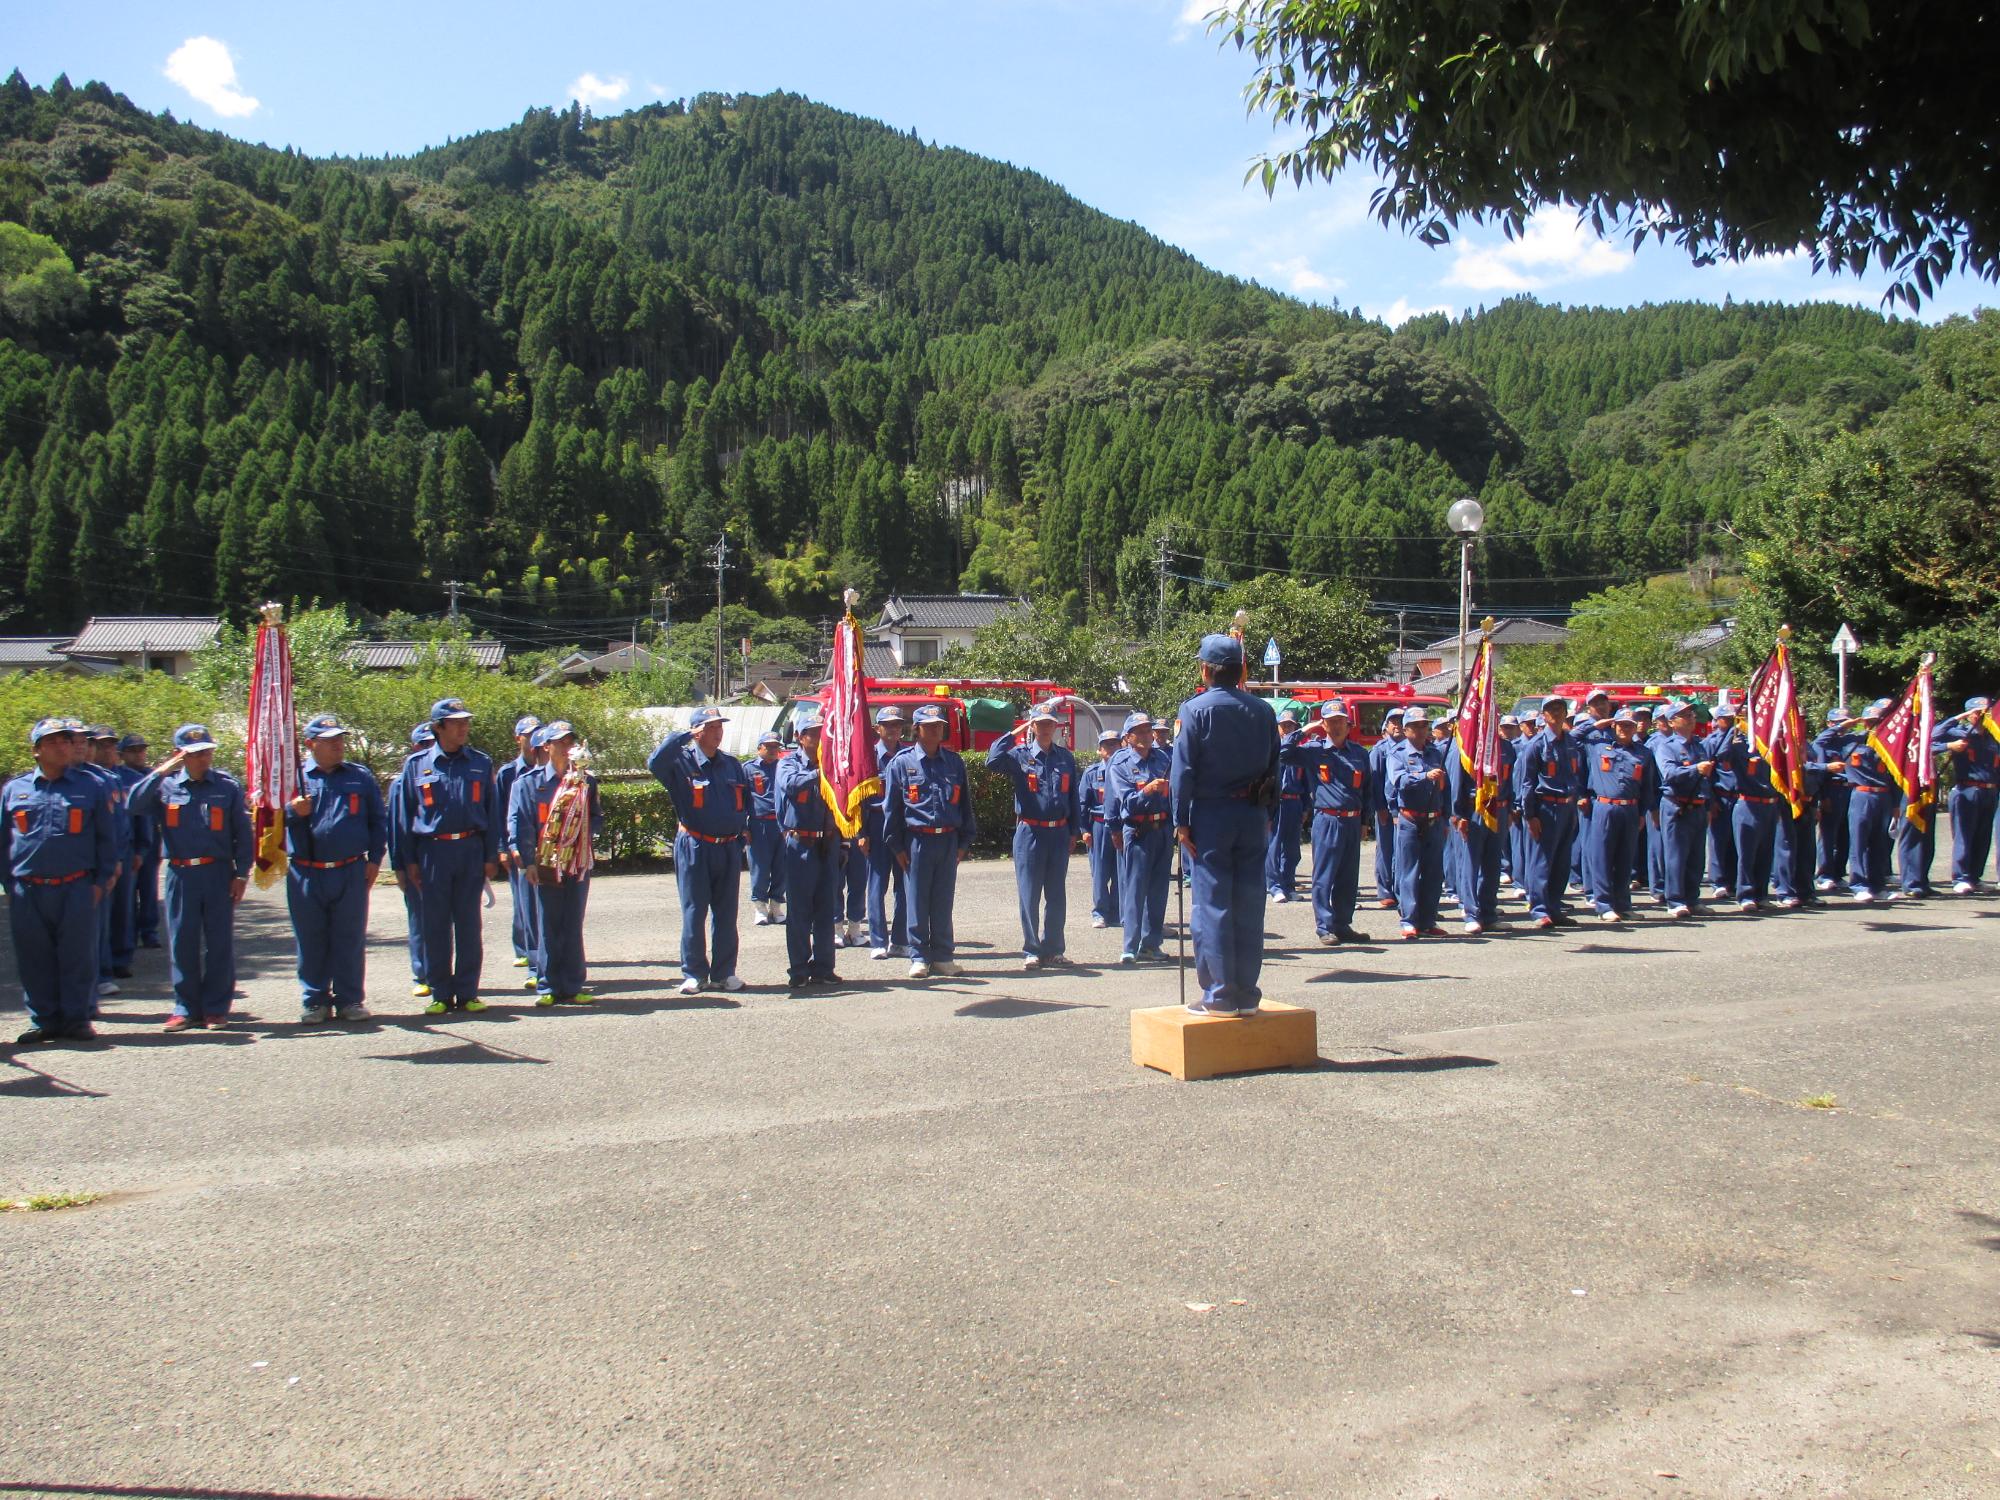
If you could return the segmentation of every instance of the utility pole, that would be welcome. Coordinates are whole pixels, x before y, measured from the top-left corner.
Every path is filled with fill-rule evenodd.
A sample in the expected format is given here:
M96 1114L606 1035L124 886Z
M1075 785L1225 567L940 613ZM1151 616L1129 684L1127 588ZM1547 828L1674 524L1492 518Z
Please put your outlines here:
M1397 650L1397 680L1399 684L1405 681L1406 662L1405 645L1407 609L1400 608L1396 611L1398 623Z
M449 618L455 622L460 619L459 604L460 594L470 588L468 584L455 580L449 580L444 585L449 597Z
M1159 586L1159 600L1156 627L1164 626L1167 606L1168 556L1170 545L1170 533L1162 533L1156 540L1156 564Z
M726 695L726 660L724 652L724 628L723 617L725 572L728 554L727 530L719 534L717 541L710 550L716 572L717 602L714 654L714 675L715 697L718 702Z

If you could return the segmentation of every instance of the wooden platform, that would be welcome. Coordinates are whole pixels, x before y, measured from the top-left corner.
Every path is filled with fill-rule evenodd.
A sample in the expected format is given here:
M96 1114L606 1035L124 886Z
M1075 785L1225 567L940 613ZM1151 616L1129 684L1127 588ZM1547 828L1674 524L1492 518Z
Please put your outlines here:
M1131 1013L1132 1058L1136 1065L1156 1068L1182 1081L1264 1070L1313 1067L1318 1064L1316 1013L1310 1009L1266 1001L1255 1016L1237 1018L1193 1015L1179 1006L1138 1009Z

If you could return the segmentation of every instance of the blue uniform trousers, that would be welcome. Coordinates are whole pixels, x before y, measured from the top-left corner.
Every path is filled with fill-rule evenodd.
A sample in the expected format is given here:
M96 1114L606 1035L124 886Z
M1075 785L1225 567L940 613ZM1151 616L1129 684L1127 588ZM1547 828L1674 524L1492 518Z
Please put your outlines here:
M871 839L865 860L867 873L867 918L870 948L906 948L908 941L908 901L905 875L883 837L878 836Z
M365 863L358 860L335 870L306 870L292 863L286 875L286 897L295 937L298 976L304 1008L357 1005L365 1001L364 969L369 890Z
M483 964L481 905L485 882L483 845L478 837L453 840L419 837L416 865L422 886L424 980L432 989L433 997L454 1004L477 998Z
M1822 793L1818 813L1819 860L1816 869L1817 876L1844 885L1848 881L1850 852L1850 807L1853 796L1843 783L1837 791L1830 789Z
M557 881L544 871L537 889L537 948L535 968L549 994L567 999L574 997L587 986L583 926L590 885L590 875ZM734 938L733 911L729 930Z
M860 922L865 920L867 910L868 878L868 862L852 840L844 840L841 845L843 902L844 912L837 913L837 920Z
M1579 808L1576 832L1572 845L1572 884L1582 893L1595 893L1596 881L1593 869L1593 850L1588 823Z
M1190 877L1192 905L1191 925L1198 981L1206 1001L1220 1008L1248 1008L1262 999L1258 983L1262 963L1265 891L1263 877L1266 820L1263 809L1246 799L1203 798L1193 801L1191 829L1197 851Z
M1066 875L1073 833L1068 825L1042 829L1017 822L1012 846L1025 957L1056 958L1065 952L1066 903Z
M698 839L684 829L675 836L674 857L682 920L680 960L684 976L705 985L735 975L738 955L737 918L740 892L741 848L739 842L713 843ZM552 978L549 985L554 994L570 993L555 987Z
M16 879L9 904L10 930L28 1015L32 1026L47 1031L62 1031L88 1023L94 1014L98 965L93 887L86 877L59 886L31 885Z
M1281 796L1271 822L1266 868L1267 889L1273 894L1296 894L1304 818L1311 812L1300 795Z
M1344 816L1316 809L1313 816L1312 835L1313 858L1312 893L1316 931L1321 934L1334 933L1351 928L1359 884L1362 817L1358 814Z
M1091 838L1088 853L1091 875L1092 900L1091 905L1093 916L1100 918L1109 926L1119 926L1122 922L1122 902L1119 885L1121 853L1111 847L1103 820L1094 817L1091 822Z
M1668 904L1693 909L1700 900L1704 867L1704 847L1708 825L1708 807L1704 804L1690 805L1664 798L1660 810L1661 826L1663 895Z
M1983 879L1992 846L1996 822L1996 813L2000 813L2000 792L1993 788L1960 785L1953 788L1949 801L1953 833L1952 877L1954 882L1978 882Z
M1491 831L1476 812L1468 820L1466 833L1462 836L1463 890L1466 919L1478 921L1482 926L1491 926L1498 918L1499 881L1504 853L1511 840L1510 809L1500 808L1495 812L1501 826Z
M531 967L539 947L538 924L538 887L528 882L519 867L510 865L506 872L512 901L511 940L515 957L529 959Z
M1647 885L1655 897L1664 900L1666 889L1665 864L1666 836L1660 822L1662 813L1656 808L1645 820L1645 840Z
M136 878L135 927L138 942L149 947L160 946L160 876L163 854L157 851L146 855Z
M1911 895L1927 895L1932 893L1930 872L1935 856L1936 822L1939 810L1934 805L1923 829L1905 817L1896 833L1896 860L1901 889Z
M207 865L167 868L164 902L171 975L175 994L174 1014L199 1020L225 1016L230 1012L235 976L233 945L233 905L230 899L231 867L220 861Z
M1637 854L1638 828L1643 815L1637 806L1615 806L1605 802L1594 803L1588 822L1587 841L1591 851L1590 868L1592 902L1597 913L1614 912L1622 916L1629 914L1631 902L1631 874Z
M1891 877L1889 823L1898 794L1894 789L1866 790L1856 788L1851 795L1849 810L1849 864L1851 888L1856 894L1866 891L1879 896L1887 891Z
M1774 845L1778 806L1775 801L1754 801L1747 797L1738 797L1732 811L1732 831L1736 849L1736 897L1738 901L1763 901L1768 894L1775 851Z
M803 838L787 835L784 841L784 876L787 902L786 933L789 980L796 985L810 979L835 979L834 925L837 919L842 875L837 837Z
M1537 839L1530 830L1525 847L1527 867L1526 887L1531 913L1535 916L1558 917L1565 911L1563 897L1570 878L1573 850L1577 835L1578 809L1567 800L1544 804L1540 814L1541 836Z
M1144 826L1127 825L1123 831L1123 849L1118 854L1123 936L1122 952L1126 954L1163 954L1165 916L1175 844L1170 829L1164 821Z
M1780 804L1776 810L1772 880L1773 892L1779 900L1805 900L1811 896L1813 888L1815 848L1813 834L1816 810L1809 805L1804 817L1793 817L1788 805Z
M1735 794L1717 794L1713 801L1709 837L1708 881L1710 885L1725 892L1735 889L1738 883L1737 847L1734 829L1734 811L1739 799Z
M136 949L136 880L132 872L132 862L129 855L121 864L121 874L110 895L107 919L110 968L130 968Z
M1422 930L1437 926L1442 889L1446 823L1442 815L1433 814L1413 816L1398 812L1395 821L1396 882L1402 925Z
M909 843L910 862L906 887L910 904L909 951L913 961L928 963L953 960L955 953L954 913L959 841L956 832L931 834L911 833Z
M402 889L408 933L408 949L413 980L424 983L425 969L422 954L422 941L423 929L421 899L421 891L405 883Z
M750 895L753 903L766 903L783 900L783 839L775 815L759 815L751 819L748 858L750 873Z
M1392 817L1378 814L1375 821L1374 875L1378 901L1393 901L1397 897L1394 853L1395 831Z
M1632 880L1642 880L1647 876L1650 866L1651 827L1642 810L1636 818L1635 842L1630 874Z
M1529 858L1528 851L1530 837L1524 818L1516 816L1510 828L1510 837L1508 841L1511 853L1510 877L1525 894Z

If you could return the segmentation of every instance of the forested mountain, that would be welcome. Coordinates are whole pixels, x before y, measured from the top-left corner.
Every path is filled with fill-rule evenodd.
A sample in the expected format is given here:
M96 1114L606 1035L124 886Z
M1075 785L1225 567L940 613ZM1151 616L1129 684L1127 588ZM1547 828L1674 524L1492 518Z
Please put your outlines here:
M86 610L243 608L264 596L341 598L371 611L439 609L446 580L464 580L487 624L566 629L646 612L662 587L695 612L714 597L709 546L728 529L731 595L775 611L824 614L840 588L1045 587L1144 626L1159 597L1162 559L1174 594L1272 569L1353 578L1382 597L1440 598L1453 574L1441 536L1444 506L1470 490L1487 502L1486 597L1549 602L1718 549L1771 429L1853 428L1910 389L1922 329L1853 309L1683 306L1573 313L1516 301L1464 321L1420 320L1398 332L1223 276L1032 175L789 96L699 96L599 121L572 106L397 161L308 160L146 114L103 85L32 87L16 73L0 90L0 583L16 629L71 626Z

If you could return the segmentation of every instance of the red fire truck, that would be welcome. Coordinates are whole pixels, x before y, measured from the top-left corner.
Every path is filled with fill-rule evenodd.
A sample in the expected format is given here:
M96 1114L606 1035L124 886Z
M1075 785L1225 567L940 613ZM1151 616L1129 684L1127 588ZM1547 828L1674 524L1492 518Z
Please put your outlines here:
M1098 727L1115 727L1114 721L1062 685L1051 680L899 679L864 678L864 687L871 714L884 706L897 706L909 720L920 705L943 706L949 723L945 744L963 754L986 751L997 738L1020 725L1018 707L1055 700L1059 719L1058 739L1073 749L1095 750ZM774 726L789 739L790 726L804 706L818 710L825 686L792 701Z
M1614 709L1647 705L1657 709L1667 701L1681 699L1695 703L1704 710L1715 703L1725 689L1715 684L1679 681L1659 682L1586 682L1557 683L1548 694L1524 697L1516 701L1514 713L1530 717L1537 716L1547 696L1561 696L1569 701L1572 715L1581 708L1588 694L1600 688L1610 695Z
M1292 700L1317 713L1317 705L1335 697L1346 700L1350 717L1350 733L1363 747L1373 745L1381 736L1382 719L1389 709L1422 707L1433 717L1451 711L1451 700L1438 694L1418 693L1408 684L1380 680L1353 682L1312 682L1246 683L1245 688L1274 703Z

